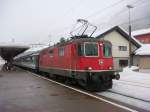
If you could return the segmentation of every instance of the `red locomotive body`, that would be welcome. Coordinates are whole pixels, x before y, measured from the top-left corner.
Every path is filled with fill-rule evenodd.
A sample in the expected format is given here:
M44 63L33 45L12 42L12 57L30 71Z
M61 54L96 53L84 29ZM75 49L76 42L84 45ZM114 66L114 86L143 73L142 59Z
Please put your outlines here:
M70 41L63 43L58 44L52 47L47 48L41 51L39 57L39 71L48 72L46 73L55 74L71 79L75 79L80 85L89 90L103 90L108 89L112 87L112 79L115 78L115 72L113 69L113 59L111 53L111 43L107 41L102 41L92 38L81 38L77 39L73 39Z

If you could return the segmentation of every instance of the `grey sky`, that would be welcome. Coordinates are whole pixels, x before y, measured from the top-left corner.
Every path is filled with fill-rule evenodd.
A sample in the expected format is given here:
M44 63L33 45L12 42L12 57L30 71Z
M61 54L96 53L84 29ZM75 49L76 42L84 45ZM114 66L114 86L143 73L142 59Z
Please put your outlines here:
M57 42L61 36L65 36L71 29L73 25L76 21L76 19L81 18L85 18L99 27L99 30L114 25L120 24L126 21L128 16L127 15L128 13L126 8L126 4L131 4L135 6L137 8L134 8L132 12L134 17L139 18L147 16L150 16L150 10L149 6L150 4L150 0L0 0L0 42L10 42L14 38L16 43L29 43L27 44L36 43L48 43L52 40L52 43ZM143 12L139 14L138 15L138 11Z

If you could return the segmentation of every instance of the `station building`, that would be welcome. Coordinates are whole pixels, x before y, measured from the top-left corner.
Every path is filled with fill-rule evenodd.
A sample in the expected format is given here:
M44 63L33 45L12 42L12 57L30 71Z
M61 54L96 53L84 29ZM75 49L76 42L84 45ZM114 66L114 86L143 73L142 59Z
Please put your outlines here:
M118 70L122 70L122 68L128 66L129 58L129 38L130 40L128 33L122 28L118 26L114 26L114 27L107 29L96 34L98 35L95 37L103 40L107 40L111 42L112 44L112 55L114 59L114 69ZM141 45L140 44L133 36L131 39L131 43L132 51L133 52L139 48L140 48Z

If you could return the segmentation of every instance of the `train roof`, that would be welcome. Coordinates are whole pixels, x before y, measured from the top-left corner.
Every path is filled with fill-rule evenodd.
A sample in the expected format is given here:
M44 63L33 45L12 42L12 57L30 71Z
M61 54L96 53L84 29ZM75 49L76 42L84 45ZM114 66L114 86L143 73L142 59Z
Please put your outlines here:
M14 43L13 44L9 43L11 44L7 43L1 43L0 46L0 55L4 60L9 61L13 60L14 57L23 52L27 50L28 48L29 50L29 46L25 45L18 44Z
M44 49L49 47L47 46L42 46L44 47L36 48L32 48L18 55L13 59L16 59L21 57L25 57L31 55L31 56L34 55L39 55L39 53Z
M91 42L97 42L98 41L107 42L111 43L109 41L105 40L101 40L97 38L92 37L88 37L84 36L85 37L78 36L74 36L76 37L70 37L72 38L68 41L60 43L54 44L56 45L51 46L47 47L49 46L45 47L44 47L39 50L30 50L23 53L19 55L14 58L15 59L28 56L31 55L31 56L34 55L39 55L40 53L41 52L47 49L53 49L55 47L59 47L74 43L77 43L88 42L86 41Z
M91 37L87 37L83 38L79 36L75 36L77 37L71 37L71 40L65 42L59 43L58 42L55 46L54 44L54 47L59 47L70 44L71 43L80 43L88 41L89 42L97 42L97 41L110 42L106 40L101 40L97 38Z

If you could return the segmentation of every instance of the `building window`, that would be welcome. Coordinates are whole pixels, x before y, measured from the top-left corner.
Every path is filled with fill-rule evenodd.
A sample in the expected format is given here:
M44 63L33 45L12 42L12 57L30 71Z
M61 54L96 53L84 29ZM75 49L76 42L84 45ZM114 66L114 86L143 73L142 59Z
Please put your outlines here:
M127 51L127 46L119 46L119 51Z
M120 67L124 67L128 66L128 60L119 60L119 65Z
M64 48L62 47L63 48L59 48L58 51L58 55L60 56L64 56Z

